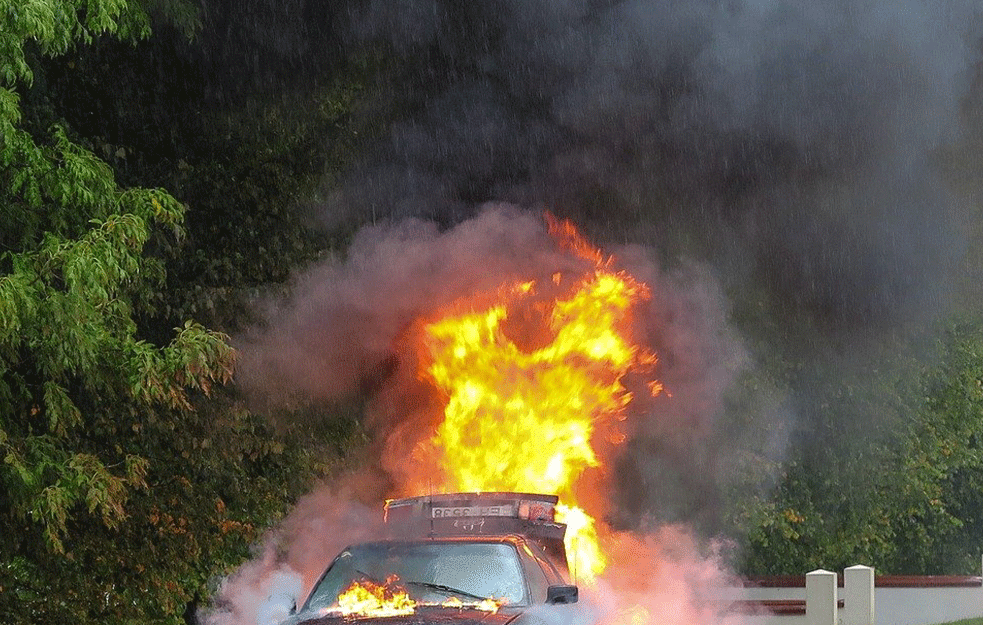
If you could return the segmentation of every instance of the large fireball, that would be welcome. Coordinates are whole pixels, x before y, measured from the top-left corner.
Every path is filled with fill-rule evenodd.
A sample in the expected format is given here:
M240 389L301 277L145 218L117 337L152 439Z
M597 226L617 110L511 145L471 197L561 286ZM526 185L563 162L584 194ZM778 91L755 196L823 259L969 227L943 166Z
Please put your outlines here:
M550 221L551 231L559 245L585 261L586 270L580 275L554 274L546 285L531 281L504 285L495 293L481 293L456 303L442 316L423 326L422 376L438 388L445 399L443 417L429 445L440 464L447 490L544 492L560 495L559 520L567 524L567 553L575 573L588 582L606 567L593 514L603 511L604 495L585 485L585 471L603 465L596 448L599 435L613 442L619 441L618 425L633 397L622 382L629 371L652 369L656 356L631 341L632 310L650 294L646 286L623 271L612 270L613 261L585 242L569 222Z

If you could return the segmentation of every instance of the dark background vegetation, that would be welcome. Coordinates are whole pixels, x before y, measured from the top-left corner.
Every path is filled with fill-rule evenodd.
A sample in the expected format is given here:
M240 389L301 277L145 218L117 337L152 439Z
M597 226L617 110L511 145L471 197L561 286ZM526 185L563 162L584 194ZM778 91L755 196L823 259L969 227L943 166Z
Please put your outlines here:
M983 546L983 315L980 306L980 89L975 51L968 54L955 103L913 101L905 86L877 84L879 52L868 56L867 83L843 90L826 126L793 102L786 107L820 129L802 139L780 123L714 118L712 86L685 42L700 41L712 23L676 29L663 48L637 47L602 64L605 40L646 41L629 3L584 2L560 16L511 3L175 0L93 1L81 10L72 2L0 0L0 487L0 619L4 622L189 622L218 579L249 556L249 548L313 483L352 466L366 441L358 404L292 406L290 418L252 411L229 382L236 362L229 338L258 321L251 303L257 295L288 288L289 277L319 259L343 255L353 233L366 224L416 215L449 226L473 216L484 201L507 200L574 219L599 244L640 243L653 246L667 268L691 258L711 265L727 293L732 325L746 342L752 364L728 393L725 427L741 428L778 410L789 433L781 449L742 448L742 473L701 485L712 510L647 498L641 511L655 521L694 523L707 538L732 538L734 567L745 574L776 574L865 563L891 573L977 573ZM883 137L913 135L940 109L953 117L933 137L917 137L917 156L896 172L874 175L871 163L892 162L908 143L884 147ZM855 105L872 92L922 114L877 134L878 107ZM856 59L827 63L816 75L824 88L849 82ZM596 80L612 78L614 104L587 104ZM902 75L921 76L903 51ZM574 16L583 39L563 34Z

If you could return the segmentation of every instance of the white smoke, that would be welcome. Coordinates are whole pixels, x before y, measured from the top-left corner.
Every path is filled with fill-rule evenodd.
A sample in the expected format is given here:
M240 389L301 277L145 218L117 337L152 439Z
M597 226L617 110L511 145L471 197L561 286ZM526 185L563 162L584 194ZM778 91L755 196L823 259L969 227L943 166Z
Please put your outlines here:
M265 625L283 613L292 596L300 603L320 573L346 544L381 535L381 499L405 493L406 475L419 475L419 458L413 458L417 443L432 436L435 407L431 391L419 382L416 363L399 342L410 324L460 297L493 291L504 283L532 279L548 283L554 272L589 269L590 263L557 246L540 218L516 206L487 205L479 215L445 231L417 220L370 228L358 234L345 259L325 262L298 277L291 298L267 301L268 323L242 339L244 385L262 396L324 400L364 391L363 379L375 375L366 405L366 421L375 439L363 471L334 486L321 488L306 498L268 538L255 558L224 583L206 625ZM627 446L606 478L616 518L623 505L637 520L621 525L636 529L634 534L603 531L617 538L608 546L612 567L574 613L613 623L624 619L623 609L632 606L634 623L723 623L700 589L727 577L717 558L701 555L692 536L679 529L643 529L654 508L668 504L659 497L671 491L674 497L716 505L717 474L698 465L707 457L737 453L731 447L718 446L714 433L723 410L722 396L738 370L745 365L739 342L727 328L725 300L709 269L695 263L664 273L646 248L635 246L614 250L616 263L649 286L652 298L638 312L634 337L660 356L657 375L667 386L666 394L639 404L631 416L635 447ZM651 454L648 441L664 437L668 427L687 434ZM653 492L646 476L655 475L672 489Z
M348 476L331 485L322 485L300 500L288 516L275 528L271 530L257 549L254 557L222 582L210 606L198 616L203 625L274 625L285 619L293 607L300 608L308 593L333 558L348 545L384 536L380 508L359 503L365 493L373 494L373 486L366 483L364 476Z
M541 615L547 622L575 625L738 625L743 622L743 616L730 610L730 602L721 600L719 590L733 584L733 580L716 554L703 550L688 530L678 526L665 526L648 533L624 533L614 536L607 546L613 563L594 586L581 589L578 605L539 606L529 612L534 615Z

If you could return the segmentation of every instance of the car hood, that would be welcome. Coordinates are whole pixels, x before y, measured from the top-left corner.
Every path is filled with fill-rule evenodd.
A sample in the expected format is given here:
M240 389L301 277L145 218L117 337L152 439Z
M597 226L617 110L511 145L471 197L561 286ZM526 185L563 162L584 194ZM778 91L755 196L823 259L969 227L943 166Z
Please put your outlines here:
M321 616L306 620L297 621L301 625L429 625L433 624L448 625L504 625L512 621L518 616L519 612L511 610L494 613L469 609L448 609L440 608L428 609L419 609L412 615L383 617L358 617L334 615Z

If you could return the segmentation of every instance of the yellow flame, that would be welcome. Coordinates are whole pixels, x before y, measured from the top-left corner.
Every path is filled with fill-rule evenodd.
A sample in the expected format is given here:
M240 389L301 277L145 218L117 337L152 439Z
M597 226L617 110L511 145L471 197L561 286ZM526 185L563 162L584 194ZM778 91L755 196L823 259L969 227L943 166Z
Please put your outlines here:
M628 330L632 306L649 295L647 287L627 274L608 269L611 262L581 239L566 221L562 241L578 255L593 261L594 268L576 280L564 295L546 303L536 294L536 282L524 282L500 289L501 299L495 304L451 314L424 327L424 338L430 356L423 373L445 394L444 418L431 441L439 456L449 489L467 491L509 490L558 494L565 505L558 508L558 521L567 523L566 548L572 567L581 579L593 580L607 564L599 545L596 523L578 498L577 483L587 468L601 465L592 442L598 425L618 422L632 397L621 381L632 368L650 368L656 357L631 342ZM557 285L565 281L555 274L551 281ZM624 438L609 434L609 441Z
M396 581L394 577L389 579L382 585L367 581L359 582L354 582L343 592L339 596L337 602L339 610L343 615L371 616L382 617L414 614L416 603Z
M447 598L441 605L444 607L455 608L462 608L464 604L461 599L455 596Z
M501 602L491 598L487 598L473 605L477 610L492 613L497 613L502 603Z

